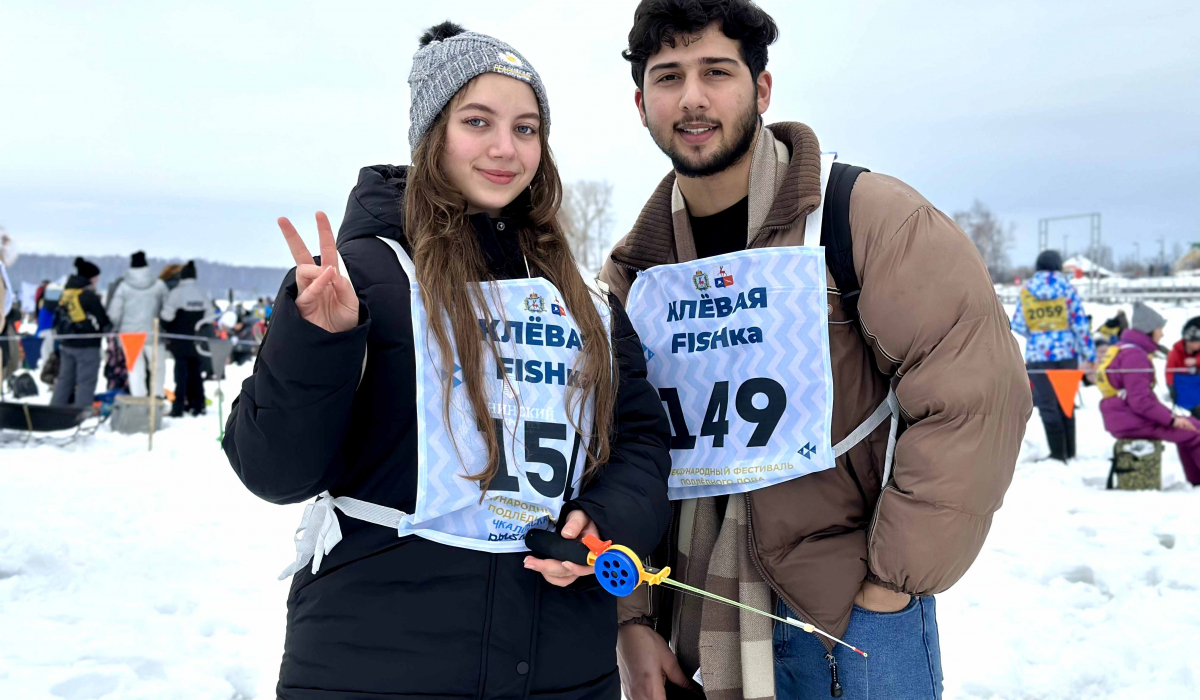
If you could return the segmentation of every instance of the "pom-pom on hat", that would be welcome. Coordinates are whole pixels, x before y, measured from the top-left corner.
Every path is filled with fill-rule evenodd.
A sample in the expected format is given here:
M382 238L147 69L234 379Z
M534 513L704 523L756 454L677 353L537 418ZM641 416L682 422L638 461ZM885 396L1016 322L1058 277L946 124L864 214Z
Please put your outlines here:
M507 43L486 35L468 31L459 25L446 21L427 30L420 40L420 47L414 56L409 81L411 96L409 142L413 151L441 112L459 90L475 77L488 72L501 74L529 84L533 89L540 107L543 128L548 128L550 123L550 110L545 88L539 75L526 59Z
M94 264L86 260L81 257L77 257L74 262L77 273L80 277L89 279L100 275L100 268Z

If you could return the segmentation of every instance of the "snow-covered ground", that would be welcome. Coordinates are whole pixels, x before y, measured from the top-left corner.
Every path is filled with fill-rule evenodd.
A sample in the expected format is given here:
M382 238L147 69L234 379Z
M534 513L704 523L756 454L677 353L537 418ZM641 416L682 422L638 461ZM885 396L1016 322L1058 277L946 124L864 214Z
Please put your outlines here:
M168 421L148 454L145 436L124 437L106 430L69 448L0 446L0 698L19 700L161 698L222 700L272 697L281 654L287 585L274 579L293 556L291 538L303 507L276 507L257 500L240 485L217 446L218 420L211 416ZM947 699L1200 698L1200 513L1200 491L1188 488L1173 447L1164 456L1164 491L1135 493L1104 491L1112 440L1103 431L1095 388L1084 390L1078 416L1079 459L1068 466L1050 461L1038 416L1032 418L1012 486L977 563L958 585L938 599ZM1171 343L1195 308L1164 308ZM231 398L250 365L232 370L224 389ZM1090 308L1098 321L1113 314L1114 308Z
M274 682L282 652L287 583L274 580L295 554L290 540L304 507L277 507L259 500L242 487L218 446L219 425L215 404L203 418L166 419L150 453L145 435L123 436L102 428L96 436L71 446L23 448L12 442L0 448L0 698L18 700L115 698L130 699L200 698L222 700L274 697ZM231 370L223 389L231 401L250 364ZM217 385L210 382L206 388L211 399Z
M1081 390L1081 407L1076 409L1078 458L1067 466L1044 458L1050 453L1036 410L1030 421L1013 482L980 557L960 583L939 598L939 617L947 698L1041 699L1060 698L1200 698L1200 657L1195 653L1200 631L1200 491L1187 484L1175 449L1168 445L1163 457L1163 492L1104 491L1114 440L1103 430L1096 387ZM1169 320L1164 345L1177 341L1185 320L1200 313L1200 306L1153 305ZM1096 325L1115 314L1118 306L1088 306Z

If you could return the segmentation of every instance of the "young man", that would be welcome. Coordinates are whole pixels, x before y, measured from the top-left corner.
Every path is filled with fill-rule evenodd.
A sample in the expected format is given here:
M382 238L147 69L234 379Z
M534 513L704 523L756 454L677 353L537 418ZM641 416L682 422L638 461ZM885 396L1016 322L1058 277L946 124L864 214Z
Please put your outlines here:
M1012 474L1032 402L1019 351L978 252L953 222L902 181L869 172L859 175L849 201L854 269L859 285L859 324L847 319L839 292L823 264L815 268L809 306L790 306L778 287L802 287L779 277L769 289L757 282L802 257L821 255L805 229L819 230L823 187L821 148L812 130L797 121L763 125L774 83L765 62L778 30L769 15L746 0L645 0L638 6L625 57L632 63L636 107L653 140L675 165L650 198L630 233L612 249L600 277L628 306L640 333L722 314L727 325L699 342L687 333L656 349L648 341L648 370L671 414L675 434L673 478L695 453L707 467L721 467L733 447L754 458L760 427L780 425L786 412L832 390L831 418L821 441L858 443L835 458L831 446L794 438L785 470L829 454L826 466L798 478L772 476L765 486L724 482L721 496L676 499L675 524L652 559L655 566L670 565L677 579L812 625L871 653L870 662L824 638L712 602L642 587L620 602L619 658L625 694L634 700L665 697L675 685L716 698L866 698L937 698L942 690L934 596L956 583L977 556ZM821 350L815 370L799 377L755 376L744 369L759 342L780 343L763 355L765 371L811 345ZM688 273L671 293L687 297L648 314L639 307L663 271ZM894 388L902 430L891 466L887 421L867 423L890 405L889 388ZM701 388L709 404L683 405L689 379L715 369L727 376ZM771 389L790 382L811 389L804 395ZM673 387L657 380L670 373L686 378ZM739 330L771 311L776 320ZM716 255L721 261L675 265Z
M1028 369L1038 371L1030 374L1033 390L1033 397L1043 423L1052 459L1065 462L1075 457L1075 425L1073 417L1067 417L1048 377L1042 370L1083 368L1089 372L1096 359L1096 352L1090 330L1090 320L1085 312L1078 292L1062 272L1062 255L1054 249L1041 252L1036 261L1037 270L1022 288L1012 320L1012 330L1028 339L1025 354Z

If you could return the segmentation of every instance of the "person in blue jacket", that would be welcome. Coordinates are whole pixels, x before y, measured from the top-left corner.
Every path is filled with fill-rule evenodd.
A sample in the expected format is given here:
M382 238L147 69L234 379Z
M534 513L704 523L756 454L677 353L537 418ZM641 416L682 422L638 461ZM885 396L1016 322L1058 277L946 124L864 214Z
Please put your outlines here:
M1052 458L1065 462L1075 456L1075 420L1066 416L1046 374L1031 370L1064 369L1091 369L1096 358L1089 320L1077 291L1062 272L1062 257L1057 250L1045 250L1037 258L1037 270L1022 288L1012 322L1012 330L1027 339L1025 357L1033 389L1033 398L1044 426Z

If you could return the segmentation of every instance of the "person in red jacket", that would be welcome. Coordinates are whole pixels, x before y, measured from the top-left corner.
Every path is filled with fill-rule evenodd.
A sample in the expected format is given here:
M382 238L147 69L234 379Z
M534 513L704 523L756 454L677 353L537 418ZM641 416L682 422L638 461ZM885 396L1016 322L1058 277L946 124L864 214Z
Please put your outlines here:
M1196 373L1198 362L1200 358L1200 316L1189 319L1185 324L1181 339L1175 343L1168 355L1167 362L1166 381L1172 400L1176 400L1175 376L1179 373Z

